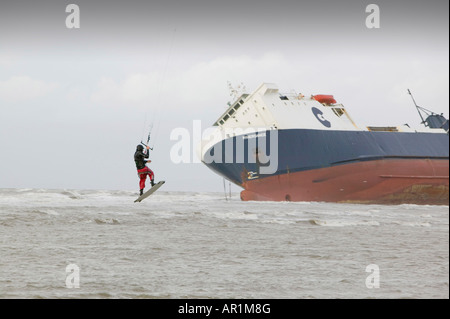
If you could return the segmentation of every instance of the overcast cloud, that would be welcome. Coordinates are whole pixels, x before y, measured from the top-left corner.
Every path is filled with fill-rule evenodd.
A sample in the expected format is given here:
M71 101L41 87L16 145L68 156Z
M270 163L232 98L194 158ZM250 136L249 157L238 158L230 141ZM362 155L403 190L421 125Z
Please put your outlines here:
M80 6L80 29L67 29L66 22L65 1L1 1L0 10L0 188L137 189L138 182L132 157L137 143L146 136L148 128L153 124L154 152L150 155L157 180L166 179L165 190L223 191L223 180L201 164L173 164L170 158L170 149L176 142L170 140L170 132L179 126L192 130L193 120L201 120L204 128L210 125L223 113L231 99L227 85L228 80L236 85L243 82L250 92L263 82L277 83L281 91L294 91L305 94L332 94L341 102L359 125L417 125L420 121L407 90L411 89L418 104L448 117L449 95L449 36L448 1L358 1L354 0L320 1L206 1L198 0L176 1L73 1ZM365 24L366 6L374 2L380 6L380 29L368 29Z

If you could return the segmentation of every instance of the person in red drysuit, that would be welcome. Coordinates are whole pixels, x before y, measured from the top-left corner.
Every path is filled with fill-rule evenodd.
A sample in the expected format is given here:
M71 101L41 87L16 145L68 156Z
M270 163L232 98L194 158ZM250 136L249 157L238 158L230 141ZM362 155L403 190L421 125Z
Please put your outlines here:
M140 145L137 145L136 151L134 155L134 158L139 178L140 178L139 184L140 190L140 195L142 195L145 187L145 183L147 176L149 176L152 188L155 185L154 180L154 175L153 171L146 166L146 163L150 163L152 161L150 160L146 160L149 156L149 151L150 147L148 145L146 151L144 151L144 149L143 145L139 144Z

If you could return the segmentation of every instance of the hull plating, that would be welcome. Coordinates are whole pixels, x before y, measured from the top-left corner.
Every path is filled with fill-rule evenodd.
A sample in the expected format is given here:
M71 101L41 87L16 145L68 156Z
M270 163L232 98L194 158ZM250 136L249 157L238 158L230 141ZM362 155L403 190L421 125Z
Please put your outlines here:
M254 149L245 136L236 136L218 143L224 150L227 143L244 146L244 162L240 163L236 161L236 146L232 152L223 152L222 161L209 163L204 163L212 170L245 189L241 194L241 200L305 201L349 202L399 204L404 203L449 205L449 139L447 134L429 133L417 133L350 131L337 131L294 129L277 131L278 137L276 145L271 145L269 137L271 132L267 131L258 138L258 142L265 143L268 154L277 151L277 170L272 174L259 174L260 165L251 160ZM214 147L207 152L214 153ZM225 160L231 154L232 160Z
M241 192L241 200L301 201L347 202L358 203L385 204L401 204L405 203L416 204L449 205L449 171L448 160L431 160L427 159L415 160L389 159L385 160L368 161L306 171L282 174L244 182L242 186L246 189Z

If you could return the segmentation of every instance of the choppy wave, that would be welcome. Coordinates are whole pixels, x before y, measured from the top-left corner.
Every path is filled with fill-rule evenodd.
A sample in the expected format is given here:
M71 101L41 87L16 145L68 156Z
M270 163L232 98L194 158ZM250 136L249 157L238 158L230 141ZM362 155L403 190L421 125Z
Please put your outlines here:
M378 226L381 224L377 221L356 221L358 220L352 221L332 220L319 220L313 219L308 221L314 225L331 227L335 227L356 226Z
M0 269L0 288L3 298L179 298L200 296L204 298L367 298L448 298L449 242L449 219L448 206L399 205L395 206L299 202L241 202L238 193L227 199L221 193L177 192L159 191L141 203L133 203L137 196L136 191L85 190L0 189ZM378 264L381 270L382 286L378 291L367 289L364 283L367 264ZM65 267L73 262L81 268L81 287L78 291L65 288Z
M32 213L48 215L51 215L56 216L60 214L55 210L51 209L35 209L37 210L32 210L31 214Z
M103 218L105 219L100 218L96 218L94 219L95 223L100 224L108 224L117 225L121 223L116 219L114 218Z
M226 200L221 193L158 192L144 202L137 204L133 203L137 195L134 191L102 190L58 190L36 189L0 189L0 210L8 212L25 212L28 208L33 213L57 216L68 213L121 215L136 214L153 214L157 217L164 218L199 216L229 220L253 221L262 223L289 224L308 223L315 226L338 227L379 226L383 224L396 224L401 226L422 227L432 227L437 222L446 223L446 219L439 221L433 219L436 211L448 210L448 206L412 205L408 204L393 206L369 205L316 203L304 202L297 203L279 202L241 202L237 194L230 200Z

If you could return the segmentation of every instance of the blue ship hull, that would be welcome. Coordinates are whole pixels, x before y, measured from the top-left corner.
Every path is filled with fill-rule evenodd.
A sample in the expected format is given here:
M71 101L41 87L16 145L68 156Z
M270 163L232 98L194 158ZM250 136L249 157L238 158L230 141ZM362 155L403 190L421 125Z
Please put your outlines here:
M402 184L403 191L415 185L428 185L439 188L439 199L429 198L428 203L448 204L448 181L449 135L444 133L405 132L351 131L301 129L282 130L259 132L252 138L242 135L223 140L207 151L205 158L216 156L214 162L204 162L210 168L234 183L252 191L251 199L281 200L297 198L301 200L327 200L328 196L321 196L316 191L310 197L302 195L309 184L300 186L298 179L314 176L314 172L318 173L317 178L324 175L324 170L333 168L333 174L338 174L336 168L342 169L358 163L378 163L376 170L377 177L396 174L392 170L396 164L395 170L402 170L402 178L394 180L396 184ZM342 170L341 185L334 185L337 192L356 182L351 179L346 180L345 176L349 171ZM269 174L262 172L261 168L268 167L276 163L276 169ZM353 199L350 194L342 200L359 202L357 196ZM370 169L367 165L355 165L355 169ZM277 184L271 189L264 181ZM376 194L372 194L374 203L379 202ZM222 156L217 156L217 150L222 150ZM358 178L364 179L364 172L360 173ZM366 176L372 176L374 172L368 171ZM388 183L383 179L384 186L388 187ZM429 164L424 168L424 160ZM285 184L284 180L288 181L289 185ZM334 196L333 202L338 197ZM324 183L323 187L329 187Z

